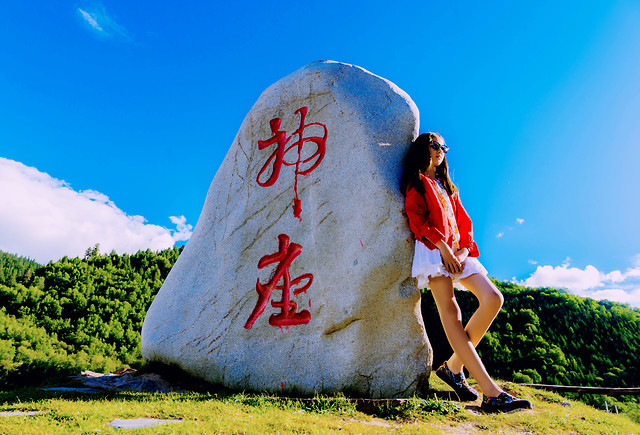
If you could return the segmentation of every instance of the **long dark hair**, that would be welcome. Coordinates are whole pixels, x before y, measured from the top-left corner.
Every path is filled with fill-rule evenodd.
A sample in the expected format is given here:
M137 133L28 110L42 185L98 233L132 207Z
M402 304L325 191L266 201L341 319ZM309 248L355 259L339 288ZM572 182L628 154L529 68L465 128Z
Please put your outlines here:
M402 193L406 194L406 190L409 185L413 186L419 193L424 194L424 187L420 177L420 173L425 173L430 163L430 155L429 148L432 142L436 142L439 139L444 140L439 133L430 132L419 135L411 144L403 162L403 172L401 184ZM449 177L448 164L445 156L442 163L436 169L436 179L440 180L445 189L449 195L452 195L458 190Z

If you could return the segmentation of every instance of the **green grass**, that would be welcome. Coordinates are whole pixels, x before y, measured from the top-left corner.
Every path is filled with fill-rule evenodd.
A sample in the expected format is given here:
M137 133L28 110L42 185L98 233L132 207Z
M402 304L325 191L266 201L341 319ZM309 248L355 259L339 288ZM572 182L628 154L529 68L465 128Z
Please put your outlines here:
M135 433L243 433L252 434L275 433L345 433L349 434L393 432L403 434L478 433L589 434L627 434L640 433L640 425L624 414L607 413L576 401L571 401L573 407L562 407L559 402L567 400L558 394L507 384L502 387L516 395L534 401L534 410L508 414L486 415L479 412L476 404L462 404L449 400L448 387L436 379L432 379L432 397L425 399L414 398L397 404L386 403L364 409L363 402L341 396L319 396L303 399L280 397L266 394L219 391L174 393L116 392L85 394L62 392L47 392L33 387L0 392L0 412L13 411L44 411L41 415L0 417L0 434L29 434L108 433L121 431L106 425L113 419L146 418L181 419L182 423L131 431Z

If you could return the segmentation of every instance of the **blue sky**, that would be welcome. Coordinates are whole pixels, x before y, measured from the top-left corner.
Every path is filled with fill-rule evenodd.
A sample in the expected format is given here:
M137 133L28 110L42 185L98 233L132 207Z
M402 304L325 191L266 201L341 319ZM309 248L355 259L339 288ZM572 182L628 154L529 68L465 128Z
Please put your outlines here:
M451 149L448 158L463 201L472 218L482 260L493 277L535 285L563 286L580 295L619 300L640 307L640 194L640 121L640 5L637 1L439 2L308 2L105 2L81 1L68 2L8 2L0 11L0 249L45 261L82 252L94 243L121 251L163 247L184 242L198 218L208 188L246 113L266 87L306 64L323 58L359 65L394 82L411 96L421 111L421 131L441 131Z

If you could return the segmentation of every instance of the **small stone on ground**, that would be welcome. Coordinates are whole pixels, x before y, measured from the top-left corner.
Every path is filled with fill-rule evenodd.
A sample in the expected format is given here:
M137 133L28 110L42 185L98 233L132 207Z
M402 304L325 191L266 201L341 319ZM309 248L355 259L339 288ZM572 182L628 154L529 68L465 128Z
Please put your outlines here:
M119 429L136 429L140 428L153 427L164 424L180 423L184 421L182 420L156 419L154 418L137 418L135 419L115 419L111 421L108 425L114 428Z
M26 416L42 414L45 411L9 411L5 412L0 412L0 416L2 417L17 416Z

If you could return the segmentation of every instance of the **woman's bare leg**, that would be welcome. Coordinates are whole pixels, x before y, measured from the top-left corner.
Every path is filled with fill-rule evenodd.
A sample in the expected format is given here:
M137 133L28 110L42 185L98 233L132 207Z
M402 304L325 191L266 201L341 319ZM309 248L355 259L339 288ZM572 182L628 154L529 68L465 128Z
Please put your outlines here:
M484 394L491 397L498 396L502 391L490 377L478 355L473 344L464 329L462 323L460 310L454 295L453 285L451 279L443 276L429 279L429 287L433 295L445 333L455 353L467 368L472 376L478 383Z
M503 301L503 296L494 284L490 281L488 277L482 274L474 274L459 281L475 295L479 302L479 306L466 325L465 331L474 347L476 347L483 337L502 307ZM463 363L455 352L447 362L448 368L454 373L458 373L462 371Z

